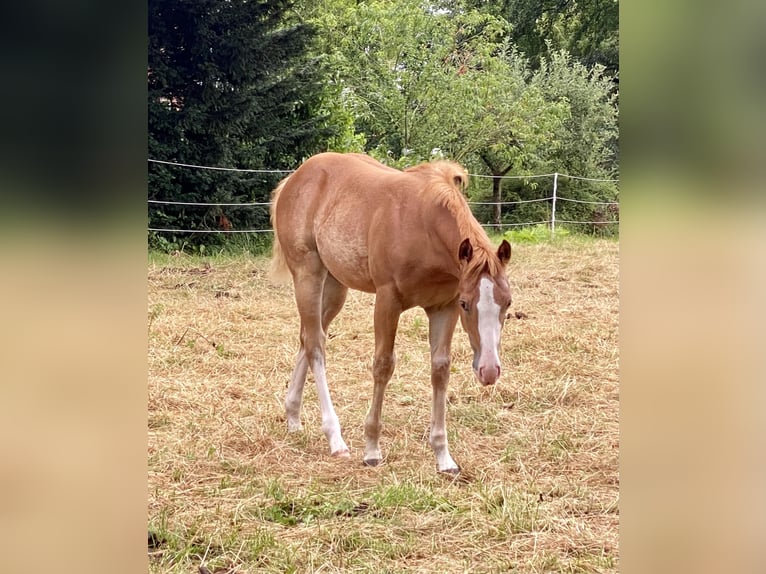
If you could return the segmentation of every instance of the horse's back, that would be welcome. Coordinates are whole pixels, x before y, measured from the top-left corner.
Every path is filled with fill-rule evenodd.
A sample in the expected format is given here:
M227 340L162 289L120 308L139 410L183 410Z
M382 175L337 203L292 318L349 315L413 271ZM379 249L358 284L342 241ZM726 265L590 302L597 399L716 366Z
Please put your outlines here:
M443 242L433 240L438 228L449 237L448 244L458 240L450 236L457 232L448 209L435 200L436 194L424 194L423 190L434 174L426 168L402 171L386 166L367 156L356 154L323 153L308 159L287 181L280 191L275 211L275 227L287 264L293 270L308 260L319 260L326 269L344 285L361 291L374 292L383 284L395 284L408 291L430 278L438 278L441 270L450 275L454 272L452 252L444 252ZM452 176L450 172L437 176L452 185Z

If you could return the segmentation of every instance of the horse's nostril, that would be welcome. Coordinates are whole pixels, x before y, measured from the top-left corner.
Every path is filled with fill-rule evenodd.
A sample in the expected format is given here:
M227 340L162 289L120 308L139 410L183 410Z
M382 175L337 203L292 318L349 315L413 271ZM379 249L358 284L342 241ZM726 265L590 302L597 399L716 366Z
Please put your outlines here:
M500 376L500 368L499 364L488 368L481 366L478 371L479 379L486 384L489 382L489 384L494 383ZM493 376L486 376L485 378L485 373Z

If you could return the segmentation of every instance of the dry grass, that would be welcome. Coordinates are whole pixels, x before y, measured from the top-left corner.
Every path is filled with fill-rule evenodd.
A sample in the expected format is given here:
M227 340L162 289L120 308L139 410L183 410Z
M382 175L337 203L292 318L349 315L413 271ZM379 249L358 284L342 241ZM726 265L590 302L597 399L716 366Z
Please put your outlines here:
M362 467L363 421L371 396L372 296L350 291L346 306L329 331L328 370L331 392L352 457L350 461L331 459L321 426L316 394L310 379L305 392L302 433L288 434L282 404L297 347L297 317L290 285L274 286L266 280L267 259L155 257L149 265L149 516L151 572L189 573L203 565L212 572L618 572L618 247L614 241L570 239L559 242L515 246L510 272L515 302L503 336L504 375L494 388L482 389L472 377L468 339L458 326L454 343L448 426L452 455L465 471L460 482L438 475L427 440L430 398L427 321L421 309L403 314L397 340L398 365L387 392L382 440L386 464L374 469Z

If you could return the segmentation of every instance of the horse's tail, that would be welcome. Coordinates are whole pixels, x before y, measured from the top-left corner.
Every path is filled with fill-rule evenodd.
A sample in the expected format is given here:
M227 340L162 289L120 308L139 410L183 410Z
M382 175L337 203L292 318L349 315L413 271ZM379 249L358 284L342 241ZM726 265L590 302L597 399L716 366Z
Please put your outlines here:
M270 216L273 232L273 239L272 256L269 273L271 280L277 283L286 282L290 277L290 273L282 249L279 238L276 222L276 212L280 194L287 182L290 176L283 179L274 190L272 194L272 200L270 210Z

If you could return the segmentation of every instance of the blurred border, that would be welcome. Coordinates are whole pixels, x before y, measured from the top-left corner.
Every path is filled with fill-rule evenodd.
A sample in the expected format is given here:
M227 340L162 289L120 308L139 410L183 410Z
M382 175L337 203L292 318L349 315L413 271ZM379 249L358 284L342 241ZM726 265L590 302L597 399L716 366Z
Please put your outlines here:
M764 447L766 420L763 416L766 267L766 234L763 183L766 83L763 77L765 5L755 2L623 2L621 8L621 327L621 440L620 571L664 573L766 572L766 560L761 550L766 541Z
M60 572L147 572L146 537L146 71L146 5L133 3L32 2L5 4L0 11L0 211L0 280L2 369L0 390L0 530L5 568L11 571Z

